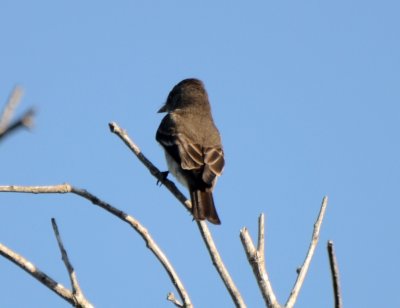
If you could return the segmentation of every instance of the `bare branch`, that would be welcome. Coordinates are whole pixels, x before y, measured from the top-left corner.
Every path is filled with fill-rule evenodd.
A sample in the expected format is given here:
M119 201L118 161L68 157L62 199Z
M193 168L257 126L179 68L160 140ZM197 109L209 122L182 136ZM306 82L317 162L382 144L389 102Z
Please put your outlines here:
M314 228L310 245L307 255L303 264L299 271L298 276L290 295L286 303L285 307L289 308L293 307L297 299L297 297L303 284L311 261L319 239L320 228L324 217L329 197L325 196L322 201L321 208L317 219L314 225Z
M167 300L171 302L177 307L182 307L180 308L184 307L180 301L176 299L175 295L171 292L167 294Z
M6 103L2 113L0 116L0 134L4 132L9 125L11 119L14 112L14 111L20 102L23 94L23 90L20 86L16 86L13 90L8 99Z
M273 308L277 308L281 307L274 293L268 274L266 270L265 262L264 243L264 216L262 213L259 218L258 243L258 248L256 249L251 237L247 228L241 229L240 236L241 240L249 262L252 268L257 281L258 285L263 297L267 307Z
M111 132L117 135L128 147L137 157L145 166L156 179L160 182L181 202L190 213L191 211L191 207L192 207L191 203L180 191L176 186L175 183L166 178L162 172L150 161L144 156L138 146L131 140L126 131L119 127L116 123L113 122L108 124Z
M180 295L185 307L192 307L190 298L175 270L166 256L148 232L146 228L137 220L133 217L124 212L101 200L84 189L77 188L66 183L52 186L0 186L0 192L9 192L32 193L36 194L41 193L72 193L80 196L90 201L94 204L109 212L123 221L129 224L142 238L146 243L146 245L152 252L160 262L168 274L177 291Z
M0 254L18 266L58 295L75 307L88 308L93 306L87 301L87 305L81 305L77 300L72 292L68 289L53 279L43 272L32 263L26 259L22 256L13 251L4 245L0 243Z
M227 289L230 294L232 299L237 307L246 307L244 302L239 291L236 287L229 273L224 264L213 239L210 231L205 221L197 221L197 224L201 233L203 239L206 245L213 263L217 271L224 283Z
M56 221L53 217L52 220L51 218L53 228L58 244L62 257L62 259L67 269L70 278L72 289L73 295L76 300L77 304L78 302L79 307L85 307L90 308L94 307L88 302L83 293L80 287L73 267L69 260L67 252L64 247L58 228Z
M265 228L264 224L265 220L264 218L264 214L262 213L259 217L258 235L258 239L257 252L258 252L261 263L264 267L264 271L265 269L265 235L264 237Z
M30 109L27 111L10 125L3 130L0 131L0 139L4 138L10 134L21 128L31 128L33 125L34 115L35 113L33 109Z
M328 241L327 247L329 258L332 280L333 285L334 295L335 308L343 308L342 301L340 282L339 270L335 253L333 241Z
M153 176L157 178L158 181L162 182L167 189L184 205L186 209L190 211L191 207L191 203L179 190L173 182L165 178L158 168L157 168L144 156L139 148L129 137L126 132L122 129L114 122L109 124L110 130L118 136L132 151L138 158L148 169ZM240 293L229 274L221 258L214 242L210 231L205 222L197 222L200 231L204 241L205 242L214 265L223 281L232 299L237 307L246 307Z
M20 102L23 94L23 90L20 86L16 86L13 90L8 99L0 116L0 140L7 136L13 132L20 128L31 128L33 124L33 119L34 113L33 108L27 111L19 118L10 124L13 115L16 108Z

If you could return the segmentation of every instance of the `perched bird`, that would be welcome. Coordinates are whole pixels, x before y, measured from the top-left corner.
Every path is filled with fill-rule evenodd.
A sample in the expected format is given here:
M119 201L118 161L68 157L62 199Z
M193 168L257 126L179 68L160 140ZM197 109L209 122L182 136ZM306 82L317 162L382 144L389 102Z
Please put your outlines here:
M221 224L215 207L212 192L218 178L221 174L224 166L224 155L219 132L214 123L207 93L202 82L197 79L185 79L174 86L168 96L166 103L158 112L160 113L167 112L156 133L156 139L164 148L169 171L184 185L189 189L192 205L192 214L196 220L207 220L214 224Z

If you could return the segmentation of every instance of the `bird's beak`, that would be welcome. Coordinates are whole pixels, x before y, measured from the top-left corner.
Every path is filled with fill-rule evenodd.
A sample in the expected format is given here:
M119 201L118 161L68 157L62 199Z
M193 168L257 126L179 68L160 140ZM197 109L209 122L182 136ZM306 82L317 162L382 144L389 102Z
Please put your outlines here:
M167 104L163 105L158 111L158 113L163 113L168 111L167 106Z

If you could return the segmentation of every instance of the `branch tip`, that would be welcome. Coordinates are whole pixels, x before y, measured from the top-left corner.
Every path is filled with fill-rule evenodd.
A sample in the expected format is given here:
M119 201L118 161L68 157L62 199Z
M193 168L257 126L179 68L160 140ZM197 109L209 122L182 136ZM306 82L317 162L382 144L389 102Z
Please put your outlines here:
M184 306L180 301L176 299L175 295L171 292L170 291L167 295L167 300L171 302L177 307L184 307Z
M243 227L241 230L240 237L249 263L253 270L254 275L258 284L260 291L265 301L266 307L274 308L281 307L278 302L273 290L266 267L265 263L264 244L264 215L260 214L258 222L258 245L257 250L254 245L253 241L246 227Z
M265 255L264 249L265 237L264 232L265 234L265 222L264 215L262 212L259 217L259 219L258 224L259 222L258 231L258 242L257 249L260 256L264 259Z
M334 296L335 308L342 308L342 300L340 283L340 279L339 270L335 253L333 241L329 240L327 244L327 248L328 252L330 266L332 279L333 288Z
M110 122L109 124L109 128L112 133L115 133L116 131L116 123L114 122Z
M328 200L328 196L324 196L321 205L317 220L314 224L314 227L309 248L305 259L302 266L299 269L298 276L290 295L286 303L285 307L289 308L293 307L296 301L301 288L304 282L306 276L313 256L319 239L319 235L321 226L326 210Z

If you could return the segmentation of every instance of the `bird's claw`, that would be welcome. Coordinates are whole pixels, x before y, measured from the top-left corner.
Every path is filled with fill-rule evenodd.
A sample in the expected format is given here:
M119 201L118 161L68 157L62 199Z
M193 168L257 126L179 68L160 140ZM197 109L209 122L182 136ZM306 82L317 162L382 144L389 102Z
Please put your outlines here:
M163 171L165 172L160 172L160 178L157 180L156 185L159 185L160 183L160 187L167 178L169 173L169 171Z

